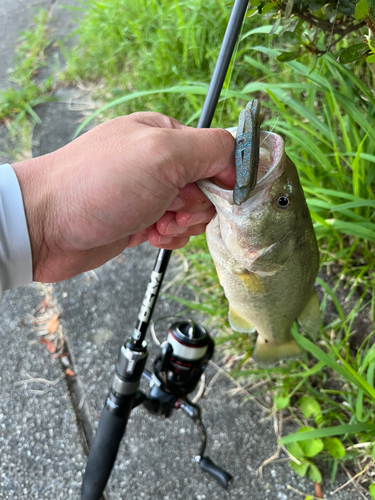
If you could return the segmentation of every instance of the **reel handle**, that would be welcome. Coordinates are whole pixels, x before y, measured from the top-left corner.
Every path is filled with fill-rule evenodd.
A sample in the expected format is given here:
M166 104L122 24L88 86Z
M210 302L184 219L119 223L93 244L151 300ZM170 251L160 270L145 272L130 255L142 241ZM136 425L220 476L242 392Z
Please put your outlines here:
M203 456L199 462L200 466L203 471L209 473L225 490L231 485L233 481L233 477L229 473L219 466L214 462L207 456Z

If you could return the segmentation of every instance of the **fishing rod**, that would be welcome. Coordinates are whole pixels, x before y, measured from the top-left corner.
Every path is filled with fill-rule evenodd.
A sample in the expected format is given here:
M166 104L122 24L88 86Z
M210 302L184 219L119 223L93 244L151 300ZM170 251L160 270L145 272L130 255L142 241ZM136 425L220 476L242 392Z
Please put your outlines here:
M98 428L91 447L82 486L82 500L100 500L112 470L123 435L132 409L142 403L154 414L169 416L173 409L180 408L193 419L200 433L202 444L198 460L202 469L211 474L225 489L230 483L232 478L228 473L219 467L208 457L203 457L206 441L206 434L200 416L200 409L185 398L196 386L205 367L213 353L213 342L204 328L189 321L175 324L170 327L168 341L164 346L161 354L155 362L153 374L144 369L148 355L145 337L170 258L172 251L161 249L158 254L132 336L121 347L112 384L102 412ZM209 87L198 123L197 128L209 128L215 111L248 5L248 0L235 0ZM150 397L138 390L142 375L153 383Z

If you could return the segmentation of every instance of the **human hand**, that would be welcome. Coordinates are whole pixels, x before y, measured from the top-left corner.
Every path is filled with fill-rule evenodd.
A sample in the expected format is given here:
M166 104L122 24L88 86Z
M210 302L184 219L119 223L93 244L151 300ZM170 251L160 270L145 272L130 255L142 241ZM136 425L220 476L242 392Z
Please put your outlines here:
M101 265L122 252L124 248L141 244L148 239L154 247L174 249L184 246L191 236L202 233L216 211L194 182L198 179L212 177L231 188L234 183L234 140L230 133L220 129L197 129L183 126L175 120L156 113L136 113L109 121L91 130L63 148L44 156L12 165L21 186L32 248L34 280L46 282L60 281Z

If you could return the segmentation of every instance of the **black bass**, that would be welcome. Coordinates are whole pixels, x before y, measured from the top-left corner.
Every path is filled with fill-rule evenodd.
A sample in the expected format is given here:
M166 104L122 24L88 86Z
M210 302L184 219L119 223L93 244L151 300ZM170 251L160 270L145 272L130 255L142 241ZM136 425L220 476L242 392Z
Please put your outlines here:
M300 349L290 333L293 322L297 319L304 330L312 334L318 330L320 321L319 305L314 286L319 266L319 252L313 226L295 165L285 154L283 140L277 133L261 132L259 162L257 182L248 199L238 207L233 200L233 191L207 180L198 181L200 187L216 208L217 213L208 226L206 232L209 249L215 264L220 281L229 302L229 321L232 328L240 333L257 331L258 336L252 359L262 366L270 366L281 360L298 356ZM234 136L236 129L230 129Z

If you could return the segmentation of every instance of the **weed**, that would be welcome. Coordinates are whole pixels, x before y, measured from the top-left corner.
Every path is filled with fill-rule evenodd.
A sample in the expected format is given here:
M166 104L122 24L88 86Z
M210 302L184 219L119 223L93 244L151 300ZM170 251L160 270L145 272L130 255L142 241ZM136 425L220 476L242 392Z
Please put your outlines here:
M11 85L8 89L0 92L0 120L5 122L9 131L9 142L15 144L15 149L7 151L7 154L11 154L16 157L24 152L30 150L30 141L33 124L41 122L33 108L42 103L52 99L47 95L52 83L52 75L40 83L35 83L35 78L40 68L44 66L46 58L45 51L50 42L48 38L48 27L49 15L47 11L41 10L34 18L34 27L26 31L21 35L20 44L17 49L14 69L9 72L9 80Z

